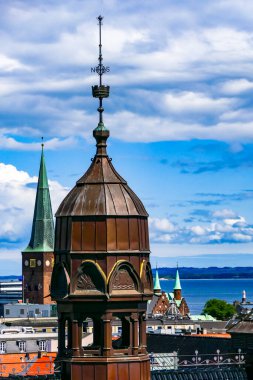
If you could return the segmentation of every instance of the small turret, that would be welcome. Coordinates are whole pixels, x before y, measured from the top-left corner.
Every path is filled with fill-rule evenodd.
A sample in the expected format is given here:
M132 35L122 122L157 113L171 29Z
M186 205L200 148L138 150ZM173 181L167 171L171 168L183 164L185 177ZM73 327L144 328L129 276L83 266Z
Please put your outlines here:
M182 290L180 281L179 272L177 268L176 275L174 289L174 299L177 300L181 300L182 298Z
M156 268L156 273L154 287L154 293L156 294L160 294L161 292L161 287L160 282L159 275L157 267Z

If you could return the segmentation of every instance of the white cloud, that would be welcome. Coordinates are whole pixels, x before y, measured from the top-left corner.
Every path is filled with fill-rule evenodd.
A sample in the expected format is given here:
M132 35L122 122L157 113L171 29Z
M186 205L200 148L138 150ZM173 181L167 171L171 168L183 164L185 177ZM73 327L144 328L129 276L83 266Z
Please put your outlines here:
M165 95L165 106L168 111L177 113L184 112L189 112L193 113L198 112L204 113L208 112L213 113L218 113L227 109L233 102L233 100L224 98L217 99L213 99L209 97L202 93L186 92L181 92L183 93L173 94L173 93Z
M212 213L213 217L221 219L234 218L237 216L235 212L233 210L229 209L224 208L226 209L217 210Z
M113 135L122 140L142 142L169 140L214 139L231 143L253 140L253 124L247 99L240 98L240 94L252 88L253 56L253 34L251 28L226 15L235 15L236 4L231 7L224 0L221 5L208 1L196 7L193 3L157 2L148 2L139 9L131 0L124 6L116 0L102 3L106 17L103 27L103 43L104 63L112 68L104 80L112 86L112 94L107 104L111 114L105 116L108 126L114 128ZM1 44L0 69L3 74L0 81L0 108L10 121L9 130L1 146L23 148L18 141L18 133L14 140L10 130L17 128L16 121L20 115L25 115L28 122L25 127L35 130L41 135L46 135L56 139L87 137L82 125L94 125L96 106L90 96L90 85L98 80L90 72L90 66L96 65L97 59L98 30L95 15L97 11L97 2L91 3L61 2L30 2L26 7L22 1L0 6L4 21L1 25ZM249 17L245 9L253 10L249 4L245 4L243 11L238 11L240 18ZM152 89L143 93L139 88ZM129 89L135 94L130 100ZM60 146L52 142L52 149ZM123 124L122 128L117 128L119 121ZM25 149L34 149L32 143ZM80 98L83 103L75 102L76 98ZM239 98L230 98L235 93ZM220 96L221 90L225 96Z
M15 166L2 163L0 163L0 210L1 214L0 237L2 244L15 244L17 243L28 244L30 235L35 199L36 190L28 185L37 184L37 177L31 177L27 172L18 170ZM55 212L60 202L66 194L66 189L57 182L55 181L49 181L52 204L54 211Z
M15 59L10 58L2 54L0 54L0 71L3 72L9 73L18 70L28 70L29 72L30 68L28 66L24 65L17 60Z
M246 91L251 90L253 89L253 82L247 79L246 79L242 78L244 79L237 79L224 82L221 86L221 91L227 94L233 94L231 95L238 94L239 94Z
M238 216L233 210L227 209L220 209L222 210L217 210L210 215L211 217L209 222L202 225L177 225L167 218L151 218L150 229L150 238L153 243L189 244L222 244L243 242L245 243L253 241L253 227L247 223L244 217ZM218 218L220 223L215 222Z
M206 228L205 228L201 226L194 226L190 228L192 232L196 235L201 236L206 234Z
M149 221L149 225L151 230L153 229L164 232L171 232L175 230L175 226L166 218L161 218L163 219L157 218L150 218Z

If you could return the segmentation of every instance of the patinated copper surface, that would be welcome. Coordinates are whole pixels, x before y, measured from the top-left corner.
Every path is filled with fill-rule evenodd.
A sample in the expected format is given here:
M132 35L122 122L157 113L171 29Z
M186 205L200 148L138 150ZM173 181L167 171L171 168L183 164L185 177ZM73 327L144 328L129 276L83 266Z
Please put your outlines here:
M116 171L113 166L111 161L108 156L102 157L96 154L90 167L83 177L77 181L76 185L67 196L61 204L56 214L56 217L65 216L90 216L94 215L127 216L142 216L147 217L148 215L141 201L129 187L126 182Z
M119 380L150 380L149 357L146 350L146 321L145 317L147 302L153 296L153 282L149 257L148 215L141 201L114 168L106 150L106 144L109 134L102 121L102 111L100 107L100 121L93 133L96 140L97 151L87 172L77 181L75 186L62 202L56 214L55 255L55 263L52 277L51 288L52 297L57 301L59 319L58 340L58 358L62 365L62 375L65 380ZM88 347L82 347L82 331L86 318L93 319L93 345ZM122 325L122 339L115 343L112 339L112 323L115 319L120 320Z

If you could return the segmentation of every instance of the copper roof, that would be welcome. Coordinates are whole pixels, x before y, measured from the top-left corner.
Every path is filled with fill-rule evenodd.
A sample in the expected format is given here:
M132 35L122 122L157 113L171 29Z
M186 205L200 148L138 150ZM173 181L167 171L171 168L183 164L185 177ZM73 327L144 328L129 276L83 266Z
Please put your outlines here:
M76 185L65 198L59 207L56 216L100 216L104 215L117 216L142 216L147 217L148 215L141 201L130 188L125 180L118 174L106 152L106 141L109 136L109 130L95 128L93 134L97 141L97 151L88 170L76 183Z
M40 166L36 197L33 220L31 236L29 244L23 252L53 252L54 248L54 225L51 202L46 169L44 154L43 143L42 148Z

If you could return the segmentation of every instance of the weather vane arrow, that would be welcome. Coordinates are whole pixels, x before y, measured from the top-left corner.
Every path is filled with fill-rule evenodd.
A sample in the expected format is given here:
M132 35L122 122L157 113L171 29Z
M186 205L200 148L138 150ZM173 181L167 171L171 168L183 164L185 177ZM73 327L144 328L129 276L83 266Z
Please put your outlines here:
M92 96L99 99L99 106L97 110L98 110L99 114L99 124L103 125L103 110L104 112L103 103L103 98L105 98L109 97L109 95L110 87L102 84L102 78L103 74L110 71L110 67L108 66L104 66L102 62L103 60L102 53L101 30L103 17L101 15L97 18L99 22L99 55L98 59L99 63L98 66L91 68L91 72L96 72L99 76L99 85L92 86Z

